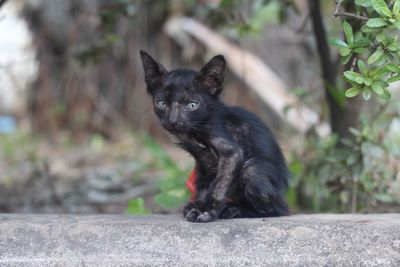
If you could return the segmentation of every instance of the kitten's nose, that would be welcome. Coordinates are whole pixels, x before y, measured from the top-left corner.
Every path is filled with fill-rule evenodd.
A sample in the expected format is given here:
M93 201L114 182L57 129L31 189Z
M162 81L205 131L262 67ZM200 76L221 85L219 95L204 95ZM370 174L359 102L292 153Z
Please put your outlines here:
M169 119L168 120L171 125L175 125L178 121L179 113L177 109L176 109L172 110L172 111L169 116Z
M176 116L170 116L169 118L169 122L171 125L175 125L177 123L178 119L178 117Z

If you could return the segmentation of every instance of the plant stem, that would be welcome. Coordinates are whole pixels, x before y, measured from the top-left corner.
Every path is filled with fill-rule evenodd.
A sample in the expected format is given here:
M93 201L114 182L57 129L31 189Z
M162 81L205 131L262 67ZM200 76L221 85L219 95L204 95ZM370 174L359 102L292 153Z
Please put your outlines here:
M344 12L335 12L334 15L334 17L342 16L343 17L348 17L361 20L366 21L368 21L369 18L359 15L353 14L354 13Z
M358 186L358 182L353 180L352 189L352 196L351 209L351 213L356 213L357 211L357 202Z
M334 14L334 17L342 16L347 17L349 17L361 20L367 21L369 18L359 15L354 14L349 12L342 12L340 11L341 5L343 1L344 0L336 0L336 6Z

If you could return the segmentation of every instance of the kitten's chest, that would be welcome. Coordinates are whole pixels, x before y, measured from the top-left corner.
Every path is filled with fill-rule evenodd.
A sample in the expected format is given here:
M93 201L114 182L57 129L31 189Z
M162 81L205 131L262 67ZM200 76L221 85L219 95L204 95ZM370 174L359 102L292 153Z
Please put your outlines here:
M181 143L186 150L192 154L196 154L193 156L198 156L202 155L201 159L205 157L203 156L208 156L210 160L211 159L216 160L218 157L217 153L212 147L207 140L208 140L205 135L202 138L187 135L183 136L180 136Z
M193 138L189 140L191 141L190 142L195 145L199 148L206 153L211 153L216 157L217 157L217 153L216 152L209 143L208 140L204 140L199 138Z

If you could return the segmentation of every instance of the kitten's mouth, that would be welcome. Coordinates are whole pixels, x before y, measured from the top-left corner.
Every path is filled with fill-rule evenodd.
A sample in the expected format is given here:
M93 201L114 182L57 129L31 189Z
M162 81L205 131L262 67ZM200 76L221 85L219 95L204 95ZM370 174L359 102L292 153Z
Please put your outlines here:
M185 129L178 127L176 128L174 128L170 131L177 134L181 134L186 133Z
M176 124L174 125L164 125L164 128L172 133L174 133L179 134L184 133L186 132L185 128L181 125Z

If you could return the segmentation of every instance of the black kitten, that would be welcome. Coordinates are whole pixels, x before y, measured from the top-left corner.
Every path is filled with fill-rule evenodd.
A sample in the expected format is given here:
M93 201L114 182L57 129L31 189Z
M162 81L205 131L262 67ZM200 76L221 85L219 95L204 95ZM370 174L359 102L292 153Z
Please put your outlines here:
M177 137L180 145L194 157L196 162L196 196L193 203L188 203L184 209L184 216L191 222L209 222L219 218L261 217L280 216L288 214L288 207L284 199L284 193L288 185L288 171L279 146L268 128L255 115L237 107L229 107L219 101L218 96L222 91L226 63L222 55L215 56L199 71L180 69L168 71L145 52L140 51L143 63L148 92L153 98L154 110L164 128Z

